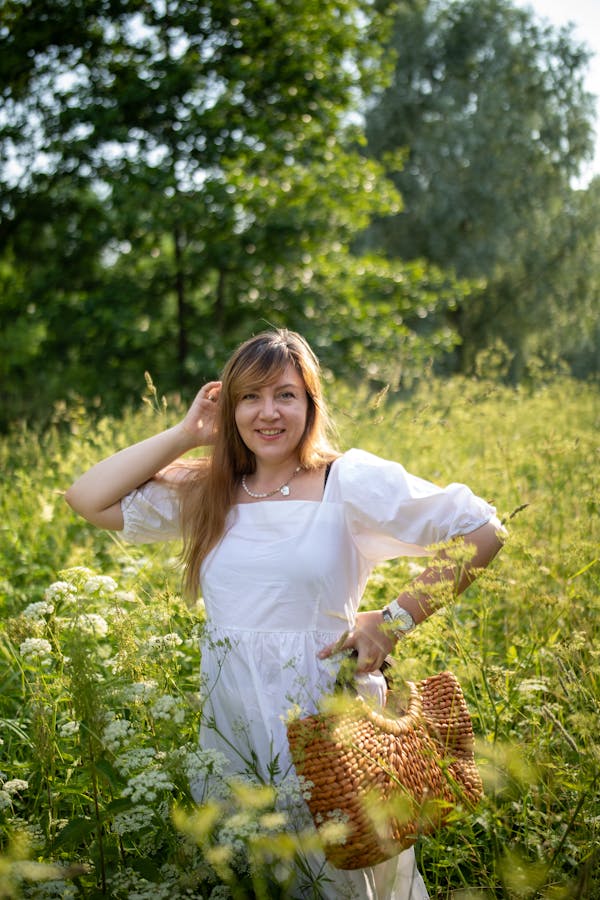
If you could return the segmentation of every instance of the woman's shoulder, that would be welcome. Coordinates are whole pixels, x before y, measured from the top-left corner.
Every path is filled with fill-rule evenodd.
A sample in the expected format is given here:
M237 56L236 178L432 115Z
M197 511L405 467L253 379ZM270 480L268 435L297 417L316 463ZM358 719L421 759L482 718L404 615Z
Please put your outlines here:
M331 470L332 480L338 487L342 497L348 496L355 497L359 494L386 491L386 485L396 484L399 478L403 480L405 476L404 468L398 463L386 459L368 451L354 447L345 451L333 462Z
M345 451L334 461L333 465L337 468L338 472L349 473L363 468L378 469L382 469L399 464L360 448L353 447Z

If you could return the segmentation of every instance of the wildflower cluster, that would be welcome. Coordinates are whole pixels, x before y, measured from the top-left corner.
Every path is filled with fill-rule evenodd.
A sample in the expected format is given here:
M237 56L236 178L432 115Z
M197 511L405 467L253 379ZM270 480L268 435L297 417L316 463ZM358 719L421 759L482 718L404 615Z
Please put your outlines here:
M93 595L100 597L107 597L113 595L117 590L118 586L115 580L109 576L94 575L86 580L83 584L83 590L86 594Z
M166 651L181 646L182 640L178 634L174 633L169 633L164 635L154 635L148 638L145 645L145 648L149 653Z
M184 603L170 601L171 614L158 616L130 590L121 591L116 580L81 566L67 570L44 590L44 599L26 604L14 623L18 643L14 651L23 668L23 693L19 700L19 716L30 719L31 746L24 730L21 744L11 732L10 749L16 765L0 776L0 839L22 832L22 817L29 804L43 803L51 782L55 807L42 836L42 846L60 846L64 855L84 841L89 859L108 860L115 852L156 856L161 865L172 855L182 854L181 839L169 816L173 802L192 802L181 759L196 752L198 715L188 693L174 691L169 660L155 650L178 649L181 685L196 683L199 666L197 642L186 640L193 623ZM28 896L70 896L66 881L51 880L24 888ZM74 827L74 823L93 822L96 814L109 829ZM70 769L62 789L57 767L60 758ZM90 867L90 883L109 876ZM170 896L179 896L174 884ZM122 896L134 896L128 888Z
M77 594L77 590L75 584L68 581L58 580L47 587L44 593L44 597L46 601L52 604L63 602L69 603L75 600ZM72 568L71 573L75 574L76 570Z
M164 694L157 698L150 711L152 716L155 720L162 720L179 724L183 723L185 716L185 711L177 697L168 694Z
M133 724L128 720L115 718L107 724L102 734L102 742L105 747L114 753L121 749L122 746L128 742L135 733Z
M161 793L172 790L174 786L171 780L165 772L158 768L152 769L148 768L140 774L132 776L129 780L127 785L122 791L123 797L130 797L134 804L151 804L158 798Z
M91 612L87 612L79 615L72 620L72 627L81 634L87 635L100 638L106 637L108 633L108 625L104 617L96 613Z
M23 611L22 615L26 618L34 621L43 623L44 617L48 616L53 614L55 609L54 604L49 601L45 600L29 604Z
M19 645L19 653L25 661L39 661L45 665L50 665L52 653L52 645L47 639L41 638L27 638Z

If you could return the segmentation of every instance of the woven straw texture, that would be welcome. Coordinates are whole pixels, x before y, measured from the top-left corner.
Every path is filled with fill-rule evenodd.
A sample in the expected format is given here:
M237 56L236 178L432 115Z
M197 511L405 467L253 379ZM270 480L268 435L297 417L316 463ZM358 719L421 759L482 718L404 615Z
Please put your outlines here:
M297 773L313 783L308 804L316 825L333 820L346 822L348 831L344 843L325 843L326 858L337 868L352 869L376 865L412 845L420 834L431 832L444 824L452 808L459 802L471 808L482 796L482 782L474 760L472 724L460 685L453 673L443 672L415 684L409 682L410 698L406 713L398 716L377 712L356 697L340 712L323 712L288 723L288 739Z

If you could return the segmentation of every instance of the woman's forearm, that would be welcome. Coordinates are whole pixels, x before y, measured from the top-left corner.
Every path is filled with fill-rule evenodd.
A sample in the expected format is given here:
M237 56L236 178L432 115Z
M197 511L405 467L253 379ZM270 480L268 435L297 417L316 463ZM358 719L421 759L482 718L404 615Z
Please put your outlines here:
M124 526L120 509L120 500L128 493L153 477L159 471L195 446L194 438L179 424L167 430L122 450L96 464L73 483L66 492L65 499L74 510L93 524L106 528L119 529Z
M502 547L501 536L503 529L498 520L494 519L462 538L469 549L468 558L459 565L441 555L436 562L414 579L407 588L397 599L399 605L410 613L417 624L426 618L453 596L461 594L477 576L482 569L486 567Z

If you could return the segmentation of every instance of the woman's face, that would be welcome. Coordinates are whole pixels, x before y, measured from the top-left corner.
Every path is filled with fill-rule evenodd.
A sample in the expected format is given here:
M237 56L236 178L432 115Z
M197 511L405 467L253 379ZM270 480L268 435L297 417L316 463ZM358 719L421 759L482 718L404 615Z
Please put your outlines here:
M254 453L258 464L269 466L277 466L298 461L298 447L304 433L307 419L308 401L306 389L301 375L293 365L289 364L273 382L249 388L237 403L235 411L235 421L241 438L250 451Z

